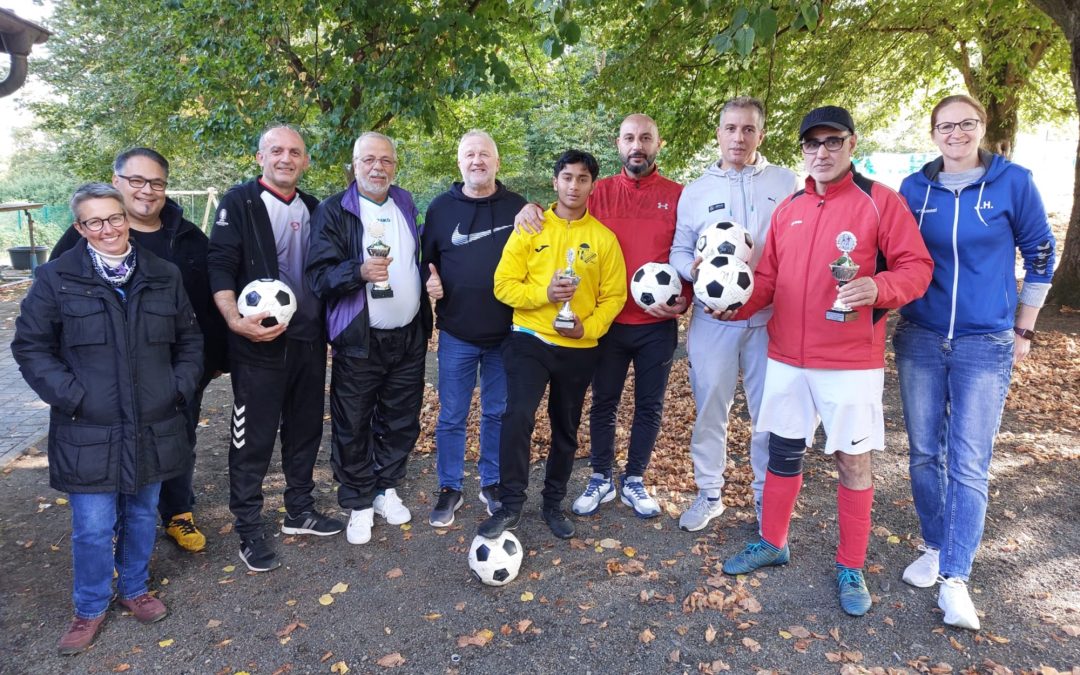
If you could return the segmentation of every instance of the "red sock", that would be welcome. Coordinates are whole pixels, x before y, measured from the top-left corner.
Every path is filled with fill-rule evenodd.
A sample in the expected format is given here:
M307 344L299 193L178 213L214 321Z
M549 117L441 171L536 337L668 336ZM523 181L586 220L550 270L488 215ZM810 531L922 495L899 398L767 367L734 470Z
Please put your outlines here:
M874 491L873 487L863 490L852 490L840 484L837 489L837 503L839 530L839 545L837 551L836 562L843 566L858 569L864 566L871 525L871 513Z
M762 521L761 525L762 537L765 541L780 549L786 546L790 521L795 502L802 485L802 474L795 476L779 476L771 471L767 471L762 500Z

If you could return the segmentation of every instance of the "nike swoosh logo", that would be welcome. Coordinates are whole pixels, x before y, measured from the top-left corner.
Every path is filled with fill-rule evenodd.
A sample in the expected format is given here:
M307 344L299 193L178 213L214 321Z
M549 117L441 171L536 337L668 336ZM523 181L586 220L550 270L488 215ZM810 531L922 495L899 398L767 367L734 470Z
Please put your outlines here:
M462 246L471 243L488 236L496 232L504 230L513 227L513 224L497 227L486 231L476 232L465 235L460 232L460 224L456 225L451 237L451 243L455 246Z
M852 440L850 445L854 446L858 445L865 441L870 437L868 436L858 440Z

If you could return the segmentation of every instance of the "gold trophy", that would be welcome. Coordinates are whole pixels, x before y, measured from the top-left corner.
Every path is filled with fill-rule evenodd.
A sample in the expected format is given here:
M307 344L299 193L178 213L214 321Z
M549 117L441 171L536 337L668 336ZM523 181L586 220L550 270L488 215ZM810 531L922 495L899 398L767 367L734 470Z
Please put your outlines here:
M385 231L382 222L376 225L374 224L368 228L375 240L372 244L367 247L366 251L369 256L375 258L385 258L389 256L391 248L388 244L384 243L381 239ZM388 281L374 282L371 288L371 295L372 299L391 298L395 295Z
M557 314L553 324L556 329L561 329L570 330L574 328L576 320L575 315L571 308L570 300L565 301ZM580 281L580 277L575 274L574 268L575 254L574 249L571 248L567 250L566 257L567 267L559 273L558 277L560 281L570 281L576 288Z
M853 280L856 276L860 267L849 255L857 245L857 240L854 234L848 231L843 231L837 236L836 245L841 252L841 256L830 264L830 269L833 277L840 287ZM826 320L841 322L855 321L858 317L857 311L840 301L838 296L832 307L826 311Z

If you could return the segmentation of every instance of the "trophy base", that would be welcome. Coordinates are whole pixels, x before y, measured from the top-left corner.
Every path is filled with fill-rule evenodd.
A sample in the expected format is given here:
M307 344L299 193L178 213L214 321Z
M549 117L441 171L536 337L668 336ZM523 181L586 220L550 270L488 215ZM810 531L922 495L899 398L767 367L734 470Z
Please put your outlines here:
M377 299L390 298L394 297L394 293L392 288L388 287L384 288L374 287L371 290L371 295L372 299Z
M573 317L569 318L565 318L560 316L557 316L553 323L554 327L558 329L572 330L575 325L575 320Z
M825 318L830 321L839 322L848 322L858 320L858 313L852 309L843 310L839 309L831 308L826 311Z

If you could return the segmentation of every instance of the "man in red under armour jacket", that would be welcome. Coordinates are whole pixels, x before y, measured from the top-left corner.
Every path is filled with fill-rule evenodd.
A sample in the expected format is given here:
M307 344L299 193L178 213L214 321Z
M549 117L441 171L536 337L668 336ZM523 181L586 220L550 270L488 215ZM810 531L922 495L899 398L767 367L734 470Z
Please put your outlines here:
M774 210L762 260L756 269L754 294L744 307L719 317L740 319L771 303L775 311L768 325L768 360L757 430L769 432L769 462L762 499L761 538L724 562L724 573L741 575L763 566L788 563L788 525L802 481L802 461L819 423L825 425L827 453L835 458L839 479L837 494L839 544L836 559L840 605L845 612L856 617L867 613L872 603L862 573L870 529L873 494L870 449L884 449L883 393L886 313L924 294L932 276L932 262L909 209L897 193L854 172L851 160L857 140L851 115L843 108L828 106L813 110L801 121L800 138L807 174L806 187L784 201ZM857 265L854 279L839 287L830 268L842 262Z
M571 510L578 515L588 515L617 496L641 518L658 517L661 508L646 490L643 480L660 427L664 396L678 339L677 317L687 309L689 289L674 307L655 305L644 311L629 297L607 334L600 339L598 359L593 379L590 423L592 475L582 495L574 503ZM655 122L645 114L631 114L622 121L616 142L623 167L619 174L598 181L588 203L589 212L615 233L624 256L628 287L631 277L645 262L668 262L676 225L677 205L684 186L660 175L655 162L662 142ZM635 406L625 470L618 493L613 478L616 415L631 361L635 372L634 392ZM528 225L539 224L543 212L534 205L527 205L518 218Z

